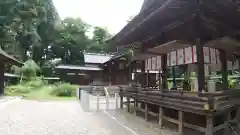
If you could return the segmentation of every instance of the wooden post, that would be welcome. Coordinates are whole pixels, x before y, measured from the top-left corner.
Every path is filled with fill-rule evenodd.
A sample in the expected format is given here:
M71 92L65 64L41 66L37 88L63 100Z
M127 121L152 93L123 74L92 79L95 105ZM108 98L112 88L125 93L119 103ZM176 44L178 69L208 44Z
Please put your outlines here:
M146 102L145 104L145 118L146 122L148 119L148 106Z
M165 53L163 56L162 54L161 60L161 64L162 68L161 66L162 72L161 76L162 74L161 80L162 78L162 82L161 85L162 83L161 87L163 87L160 89L164 90L168 88L167 83L167 75L166 77L167 69L167 56Z
M158 86L159 90L161 90L161 79L162 81L161 76L161 71L159 69L158 76L158 84L159 88Z
M207 120L206 126L206 130L205 135L213 135L213 116L206 116L206 122Z
M172 89L175 90L177 89L176 78L176 69L174 65L172 68L173 82L173 84Z
M198 87L198 92L201 92L205 90L205 76L204 61L203 46L202 40L201 38L197 38L196 41L196 45L197 61L197 71Z
M112 85L112 74L111 73L112 63L110 63L109 70L109 85Z
M98 92L97 97L97 111L99 111L100 101L100 96Z
M123 108L123 98L124 97L120 96L120 108Z
M5 80L4 73L4 64L3 61L0 65L0 77L1 75L0 80L0 95L4 94L4 84Z
M149 87L149 70L147 70L146 83L148 89Z
M116 105L116 109L118 109L118 103L119 105L118 99L118 95L119 94L115 93Z
M227 61L226 52L222 50L219 50L220 54L221 67L222 79L222 86L223 90L227 90L228 88L228 74Z
M145 82L145 61L143 60L141 64L141 87L143 88L145 84L146 80Z
M183 112L182 111L178 111L178 120L179 118L178 131L179 135L183 135L183 123L184 125L183 118Z
M159 107L159 123L161 129L163 126L163 108L161 107Z
M131 99L127 98L127 111L130 112L130 100Z
M138 105L137 100L134 100L134 115L138 114L137 113L137 109Z

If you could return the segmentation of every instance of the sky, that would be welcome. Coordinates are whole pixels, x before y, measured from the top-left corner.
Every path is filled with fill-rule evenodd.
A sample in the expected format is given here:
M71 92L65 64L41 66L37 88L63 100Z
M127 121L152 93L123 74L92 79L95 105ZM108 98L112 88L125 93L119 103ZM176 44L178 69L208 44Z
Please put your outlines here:
M137 15L140 10L143 0L53 0L55 6L59 14L61 19L63 19L67 17L72 17L77 18L79 17L84 21L89 24L93 26L97 26L106 27L111 34L115 34L119 32L127 23L128 20L134 16Z

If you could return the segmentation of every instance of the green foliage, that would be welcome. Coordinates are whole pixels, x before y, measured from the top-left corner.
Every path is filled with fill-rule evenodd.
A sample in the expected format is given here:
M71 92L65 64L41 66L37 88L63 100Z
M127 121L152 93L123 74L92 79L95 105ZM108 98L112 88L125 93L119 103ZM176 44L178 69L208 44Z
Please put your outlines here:
M33 60L29 60L25 62L22 68L22 74L25 78L26 76L26 79L30 79L28 80L35 78L37 76L37 72L40 72L40 68Z
M76 93L76 88L78 88L78 86L77 85L73 85L66 83L60 82L53 85L50 85L45 82L40 78L36 79L35 79L28 81L24 81L16 85L7 86L5 92L7 95L16 96L22 96L29 99L54 99L58 97L75 97Z
M53 88L51 93L52 95L62 97L62 96L65 97L71 97L76 95L76 90L78 87L77 85L73 85L66 83L60 83L62 84L57 84L55 88Z
M21 95L29 93L31 90L32 89L24 84L17 84L19 85L14 85L6 87L5 92L7 93L5 94L14 95Z

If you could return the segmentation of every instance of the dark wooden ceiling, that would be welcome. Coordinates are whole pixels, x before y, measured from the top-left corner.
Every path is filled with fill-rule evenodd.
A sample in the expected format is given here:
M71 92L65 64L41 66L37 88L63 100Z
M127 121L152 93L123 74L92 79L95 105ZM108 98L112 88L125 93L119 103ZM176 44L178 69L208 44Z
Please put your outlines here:
M127 45L136 42L141 42L143 46L148 47L163 43L168 41L175 40L183 40L194 41L194 37L200 36L196 34L196 29L201 29L202 35L206 41L225 36L230 36L240 40L240 8L239 4L233 1L229 0L202 0L200 4L198 0L165 0L165 2L158 5L154 4L159 8L152 9L150 14L143 17L142 12L138 15L142 17L137 21L139 23L133 22L127 25L128 29L123 29L118 36L116 36L114 40L117 45ZM199 28L199 22L202 27Z

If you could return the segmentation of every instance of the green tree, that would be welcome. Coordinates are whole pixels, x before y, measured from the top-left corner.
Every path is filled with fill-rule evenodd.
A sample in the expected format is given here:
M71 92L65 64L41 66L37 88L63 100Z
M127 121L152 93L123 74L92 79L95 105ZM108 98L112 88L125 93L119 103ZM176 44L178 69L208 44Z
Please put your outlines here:
M86 47L90 42L90 40L86 35L87 32L90 27L89 25L85 23L80 19L66 18L61 23L57 29L58 33L59 33L57 37L55 39L54 43L49 47L47 55L48 59L57 58L61 58L63 64L83 64L84 60L83 55L83 53Z
M106 28L98 27L94 27L93 35L92 40L92 44L90 44L89 48L88 46L88 51L93 52L111 52L111 48L112 49L110 44L106 42L106 41L112 37L110 33L108 32Z

